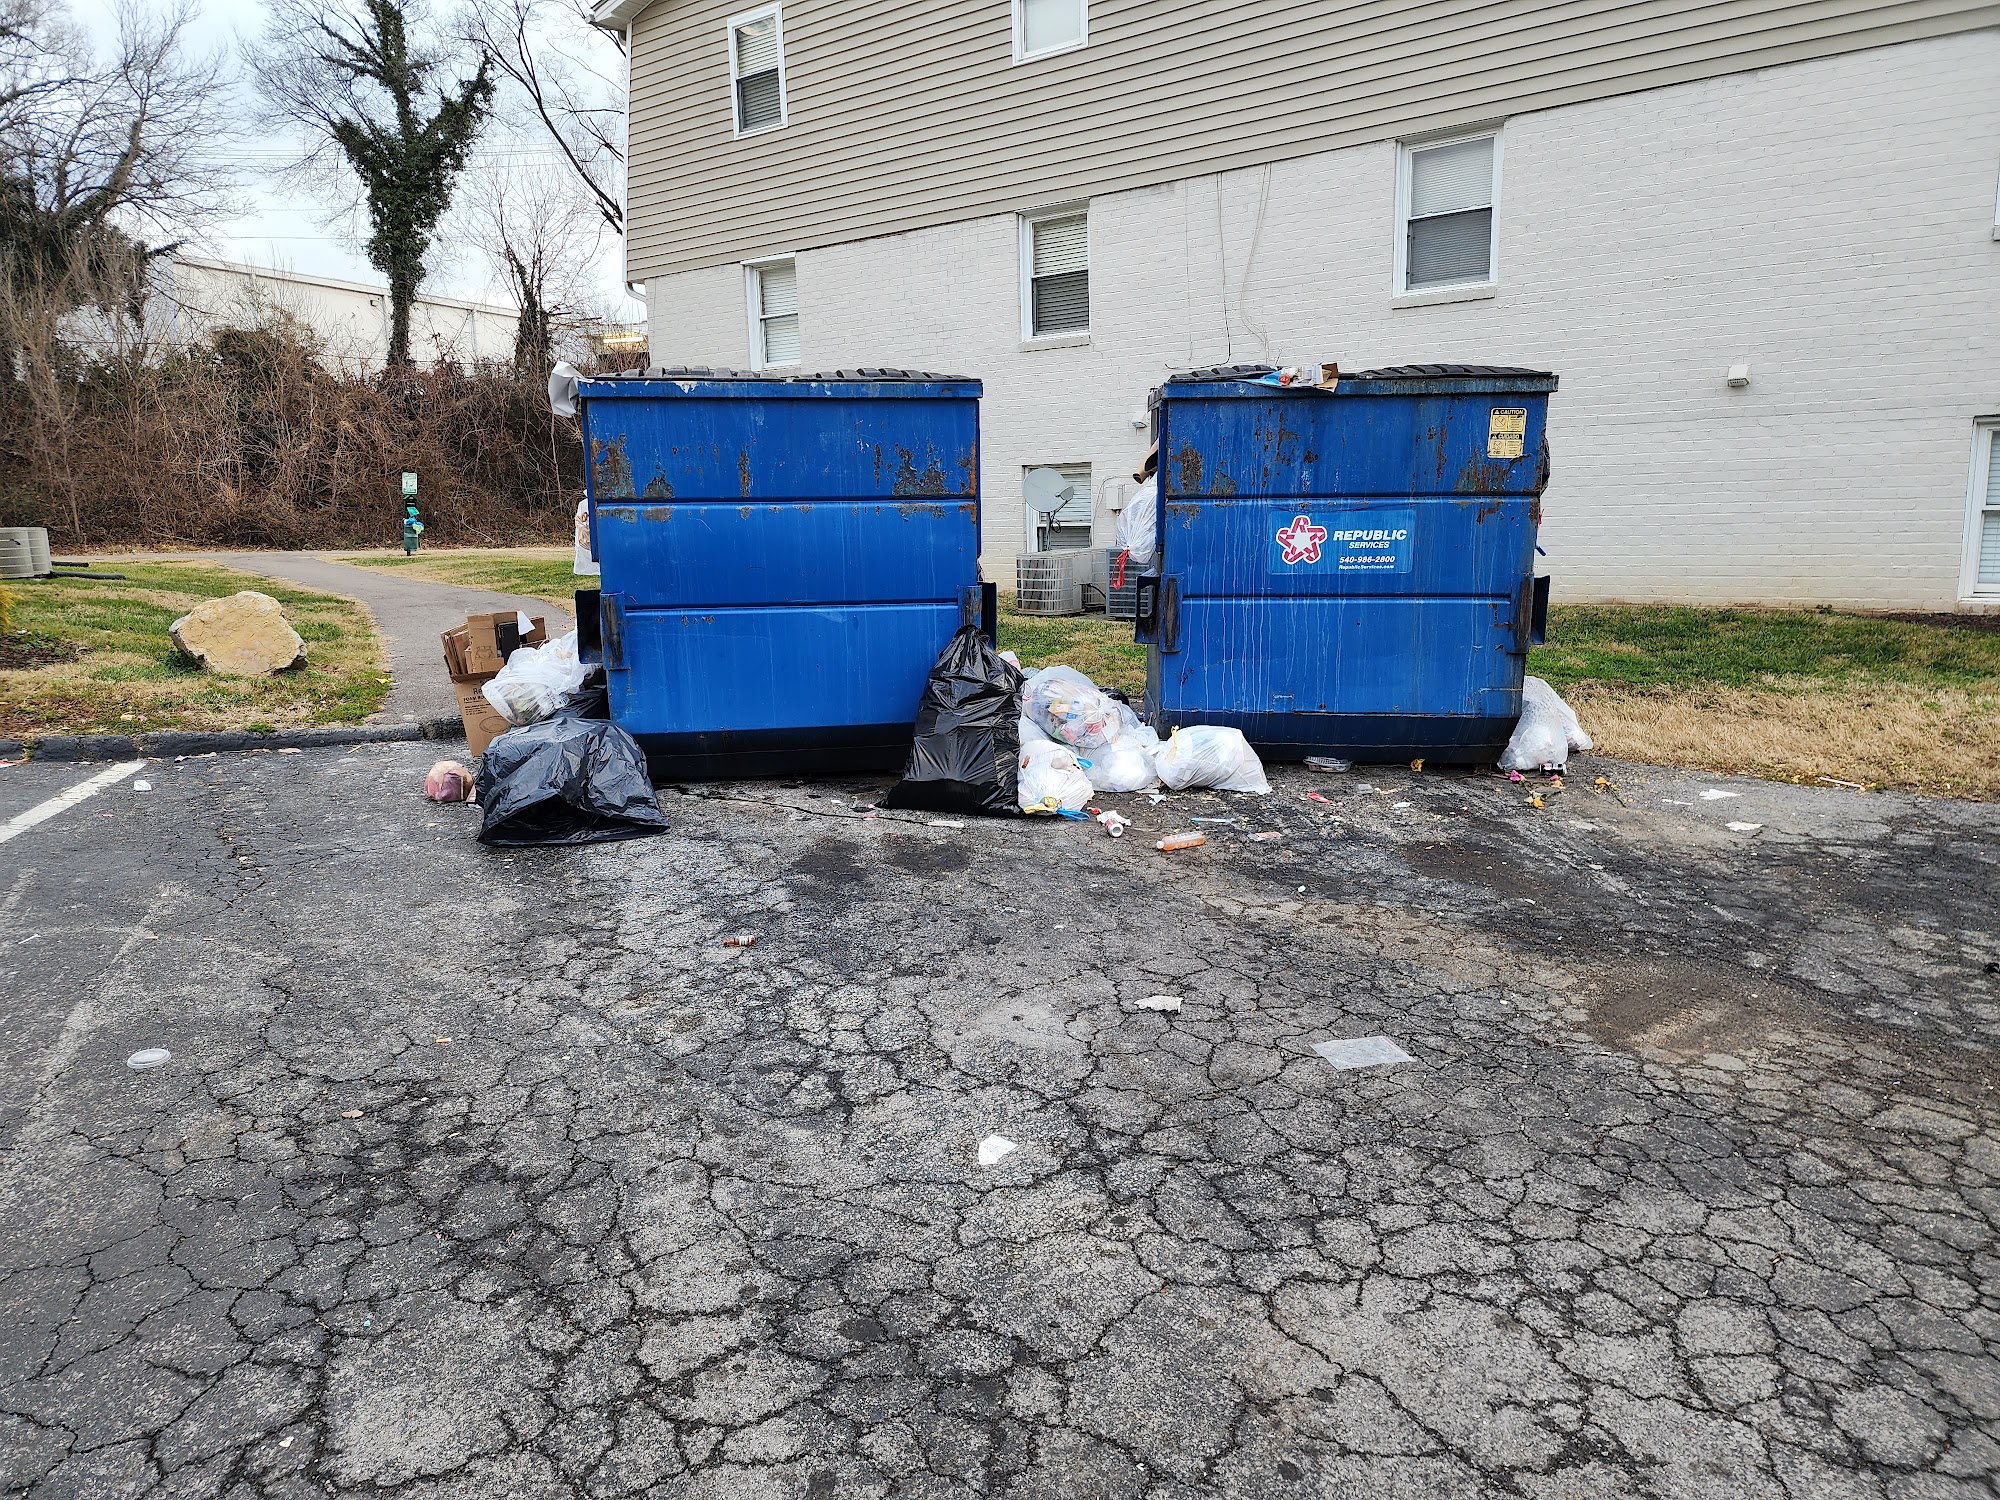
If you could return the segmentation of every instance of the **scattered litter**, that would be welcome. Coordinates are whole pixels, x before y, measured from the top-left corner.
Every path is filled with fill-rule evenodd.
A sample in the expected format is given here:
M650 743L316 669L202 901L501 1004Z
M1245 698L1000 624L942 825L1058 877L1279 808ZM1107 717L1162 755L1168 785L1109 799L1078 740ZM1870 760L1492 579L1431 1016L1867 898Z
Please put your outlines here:
M1421 772L1425 763L1424 758L1420 757L1412 760L1410 763L1410 769L1414 772Z
M426 796L430 801L460 803L468 801L473 796L474 778L470 769L459 762L441 759L431 767L425 778L424 789Z
M1817 777L1816 780L1826 785L1840 788L1864 791L1868 789L1865 785L1837 778L1822 775Z
M736 934L724 939L722 946L729 948L747 948L754 947L758 941L758 934L744 932Z
M1205 845L1206 840L1205 835L1199 832L1188 832L1169 836L1158 841L1155 848L1163 852L1171 852Z
M37 941L39 937L38 933L32 934L25 938L20 939L16 946L25 945Z
M1571 753L1592 750L1593 742L1582 729L1574 712L1544 680L1530 675L1524 679L1521 715L1499 761L1500 768L1512 771L1563 770Z
M1312 771L1329 774L1346 772L1352 769L1352 762L1344 758L1311 756L1306 758L1304 762L1305 766Z
M1146 794L1150 803L1154 805L1157 805L1167 800L1166 794L1158 792L1150 792Z
M1692 802L1684 800L1667 798L1662 797L1661 801L1666 805L1689 807L1694 805Z
M1017 1143L996 1134L984 1138L978 1145L978 1163L983 1166L995 1165L1005 1156L1017 1149Z
M1706 801L1713 801L1739 797L1741 794L1735 791L1715 788L1708 788L1701 791L1700 799Z
M284 754L300 754L304 752L298 748L292 747L290 748L280 748L277 753Z
M881 801L884 807L948 813L1012 816L1017 810L1016 789L1023 679L1018 667L1002 659L975 625L959 628L931 667L918 708L911 752L902 778ZM956 823L932 823L936 826L963 827Z
M1393 1065L1414 1061L1413 1057L1387 1037L1378 1035L1360 1038L1328 1041L1314 1044L1313 1051L1328 1061L1337 1069L1344 1070Z
M1508 780L1513 783L1519 783L1525 779L1519 771L1509 771L1508 776Z
M434 1039L434 1045L447 1045L451 1044L453 1039L449 1037L438 1037Z
M1331 805L1330 800L1322 794L1316 791L1311 791L1306 794L1308 800L1327 805Z
M931 828L954 829L962 829L966 826L965 822L945 819L934 819L926 822L925 826Z
M1260 760L1240 730L1224 726L1193 726L1176 729L1158 751L1154 762L1160 780L1172 791L1196 787L1211 787L1221 790L1267 794L1271 790Z
M142 1049L131 1054L127 1060L128 1068L137 1071L145 1071L157 1069L164 1066L171 1058L171 1053L167 1048L156 1047Z
M342 1112L340 1117L344 1119L357 1119L363 1117L364 1112L359 1109L350 1109Z
M1233 816L1196 816L1191 816L1190 821L1198 823L1208 823L1232 825L1239 820Z
M1736 821L1731 821L1726 826L1730 831L1745 833L1760 831L1763 825L1759 823Z
M1181 997L1166 995L1155 995L1142 998L1134 1002L1137 1009L1160 1012L1175 1013L1180 1011L1183 1003Z
M1538 793L1531 793L1526 800L1528 805L1538 810L1543 809L1545 805L1542 796Z
M1096 820L1105 827L1107 834L1113 838L1121 838L1129 824L1129 819L1114 810L1106 810L1096 814Z
M292 1445L295 1440L295 1435L288 1435L280 1441L278 1446L282 1449L287 1449Z
M1392 804L1392 810L1405 810L1414 806L1413 802L1405 801L1399 801Z
M148 792L152 790L152 785L149 781L143 780L135 780L132 784L132 789L136 792Z
M1376 790L1372 783L1362 782L1356 784L1354 789L1355 795L1366 795L1373 794Z
M1302 895L1306 893L1307 888L1304 884L1297 887L1297 892Z
M1283 838L1283 830L1273 830L1250 834L1249 838L1253 841L1273 841Z
M860 802L851 803L852 810L858 811L873 812L876 808L876 804Z

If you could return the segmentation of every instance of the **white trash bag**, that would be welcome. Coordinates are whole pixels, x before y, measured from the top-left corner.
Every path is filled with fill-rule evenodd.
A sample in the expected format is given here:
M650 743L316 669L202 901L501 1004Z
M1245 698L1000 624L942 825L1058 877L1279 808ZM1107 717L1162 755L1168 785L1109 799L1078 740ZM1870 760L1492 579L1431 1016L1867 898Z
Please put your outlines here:
M1018 742L1023 748L1032 743L1052 743L1051 738L1036 721L1024 715L1019 720Z
M573 574L580 576L601 576L601 568L592 551L588 498L579 500L574 519L573 534Z
M1141 737L1135 734L1122 734L1090 754L1084 769L1093 787L1100 792L1135 792L1154 785L1158 779L1150 754Z
M1075 750L1080 758L1092 758L1117 735L1120 724L1117 703L1101 692L1085 675L1067 666L1052 666L1037 673L1023 686L1022 715L1033 720L1051 737Z
M1259 758L1238 728L1216 726L1194 726L1176 729L1153 757L1160 780L1173 791L1199 787L1264 794L1271 790Z
M517 727L540 722L555 715L583 684L586 671L579 658L576 631L572 631L541 646L524 646L513 652L499 673L481 689L493 709Z
M1119 514L1115 530L1115 543L1118 550L1127 554L1127 570L1145 574L1153 568L1157 560L1157 525L1158 481L1156 475L1142 483Z
M1504 770L1527 772L1564 770L1569 754L1593 749L1593 741L1582 729L1575 713L1543 679L1529 675L1524 682L1521 715L1498 764Z
M1092 799L1093 786L1070 748L1049 739L1022 745L1017 782L1017 802L1023 812L1081 811Z

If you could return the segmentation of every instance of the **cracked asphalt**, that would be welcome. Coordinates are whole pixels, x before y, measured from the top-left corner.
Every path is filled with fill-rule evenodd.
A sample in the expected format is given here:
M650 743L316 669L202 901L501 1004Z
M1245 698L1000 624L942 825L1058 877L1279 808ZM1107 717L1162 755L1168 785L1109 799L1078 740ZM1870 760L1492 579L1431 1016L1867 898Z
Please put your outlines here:
M1113 798L1139 825L1116 843L1090 825L864 816L880 780L666 788L667 837L586 850L490 852L471 839L477 812L420 800L430 748L404 744L160 762L0 849L0 1487L9 1496L530 1497L1335 1497L1380 1500L1993 1496L2000 1459L1999 817L1987 806L1731 782L1587 760L1540 812L1505 780L1456 773L1275 774L1273 797ZM1311 1052L1314 1042L1381 1033L1415 1061L1342 1073ZM0 770L0 820L80 779L76 766ZM1199 813L1209 846L1169 857L1150 844ZM997 1132L1020 1147L984 1169L976 1145ZM171 1047L159 1072L128 1071L127 1053ZM1135 1008L1160 993L1184 998L1178 1015Z

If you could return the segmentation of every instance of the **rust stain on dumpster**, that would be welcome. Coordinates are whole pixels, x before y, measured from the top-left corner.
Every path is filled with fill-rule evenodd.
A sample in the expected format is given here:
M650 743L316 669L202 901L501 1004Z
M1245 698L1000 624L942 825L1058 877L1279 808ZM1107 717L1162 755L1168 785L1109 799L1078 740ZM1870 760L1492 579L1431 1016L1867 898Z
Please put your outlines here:
M738 461L739 493L744 496L749 496L751 485L750 462L747 448L740 451Z
M1203 465L1200 453L1191 442L1184 443L1175 458L1179 469L1179 491L1184 494L1196 494L1201 492L1203 476Z
M899 446L894 450L897 458L897 475L891 487L893 495L900 497L941 494L945 492L943 469L935 457L931 457L927 467L920 472L916 468L914 458L909 449Z
M635 497L631 468L625 452L623 435L609 443L593 440L591 447L591 471L594 494L600 498L627 499Z

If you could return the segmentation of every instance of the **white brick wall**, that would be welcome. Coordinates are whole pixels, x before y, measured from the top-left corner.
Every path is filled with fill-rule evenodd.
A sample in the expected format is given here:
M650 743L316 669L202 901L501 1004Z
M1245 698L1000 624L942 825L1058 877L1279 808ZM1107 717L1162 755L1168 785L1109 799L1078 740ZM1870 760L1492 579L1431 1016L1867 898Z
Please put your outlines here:
M1559 597L1951 608L1958 596L1974 416L2000 412L2000 244L1992 237L2000 143L2000 32L1987 30L1516 117L1506 122L1496 298L1427 307L1391 308L1395 147L1388 142L1092 200L1092 333L1087 346L1023 351L1019 339L1016 219L1001 215L799 253L804 366L903 365L982 377L986 576L1012 581L1011 556L1027 544L1019 477L1024 464L1091 461L1098 481L1127 473L1146 440L1129 423L1166 373L1219 361L1339 362L1343 368L1439 361L1534 365L1562 375L1549 417L1554 464L1543 536ZM656 279L650 286L653 351L663 361L741 365L748 361L742 272L727 267ZM1725 370L1749 362L1752 385L1728 390Z

